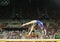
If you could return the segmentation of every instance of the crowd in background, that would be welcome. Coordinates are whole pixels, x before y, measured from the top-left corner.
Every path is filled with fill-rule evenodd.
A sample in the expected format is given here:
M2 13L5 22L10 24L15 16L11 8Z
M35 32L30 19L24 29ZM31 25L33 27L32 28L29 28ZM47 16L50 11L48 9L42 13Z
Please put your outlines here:
M24 30L22 31L16 30L18 31L11 30L13 31L6 31L0 32L0 39L55 39L55 35L59 35L58 34L60 35L60 32L59 31L55 32L54 31L53 29L51 33L51 31L47 31L47 36L46 34L43 38L41 31L37 30L34 30L28 38L27 35L29 32Z
M48 31L48 33L44 38L42 35L41 31L35 30L36 31L32 32L30 36L28 38L27 35L29 32L23 31L3 31L0 35L0 39L55 39L55 34L52 34L52 33Z
M59 29L60 28L58 23L53 21L53 22L44 22L44 24L47 31L47 35L46 35L44 37L42 36L41 30L38 29L36 29L31 33L31 35L27 37L27 34L29 33L29 29L28 30L29 26L25 26L24 28L26 28L26 29L19 30L18 28L20 28L20 26L19 25L21 25L21 24L25 23L25 21L24 22L22 21L22 23L17 22L17 21L13 22L10 21L10 23L2 23L0 24L0 29L2 26L4 29L0 32L0 39L55 39L55 37L56 35L60 35L60 29ZM15 30L16 27L17 29ZM28 22L27 20L26 22ZM4 26L6 26L5 28ZM10 28L10 30L8 30ZM13 28L13 30L11 28ZM1 24L2 24L2 25ZM6 30L7 29L7 30Z
M45 0L43 1L43 0L42 1L40 0L39 1L37 0L36 1L34 0L32 1L32 4L31 1L28 0L19 0L18 1L16 0L15 1L14 0L13 1L11 0L11 2L6 0L7 1L4 0L0 2L3 2L3 3L0 3L0 29L1 31L0 31L0 39L23 39L26 38L26 39L33 39L33 38L37 38L38 39L39 38L39 39L42 39L42 38L45 39L46 38L46 39L54 39L56 35L60 35L60 9L57 7L54 6L55 4L53 5L49 2L48 1L46 2ZM47 35L46 35L44 37L41 35L41 31L40 30L36 30L32 32L31 35L28 37L26 36L29 33L29 31L23 30L22 31L16 30L15 32L14 30L10 31L9 30L3 30L1 28L8 28L9 29L9 28L20 28L21 24L28 22L28 21L30 21L30 20L26 20L25 22L24 19L39 19L39 20L44 20L42 21L43 22L45 23L44 25L45 25L45 27L47 31ZM59 20L59 22L58 21L53 21L53 20ZM28 26L25 26L24 28L28 27ZM10 21L10 18L12 21ZM52 6L50 6L51 4ZM6 6L6 5L8 5ZM4 19L2 20L2 19ZM9 20L7 21L7 20ZM16 21L16 20L18 20ZM47 20L45 21L45 20ZM48 2L48 3L47 2ZM52 2L53 3L53 2ZM4 3L5 3L5 4ZM47 4L46 4L47 3ZM8 21L9 21L9 22Z

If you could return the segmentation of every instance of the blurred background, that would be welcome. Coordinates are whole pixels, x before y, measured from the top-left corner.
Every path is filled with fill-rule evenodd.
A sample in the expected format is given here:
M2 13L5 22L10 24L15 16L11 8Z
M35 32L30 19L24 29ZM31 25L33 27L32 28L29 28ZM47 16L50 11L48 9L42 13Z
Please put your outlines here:
M44 23L45 27L47 30L47 35L44 37L42 38L48 39L57 39L55 38L60 39L60 0L0 0L0 28L3 28L3 31L0 32L0 38L3 39L17 39L24 38L22 39L27 38L29 37L27 37L23 36L29 32L27 29L23 29L26 28L28 28L28 26L27 26L22 29L16 29L21 27L19 26L22 25L22 24L30 21L35 19L40 20ZM37 35L39 35L37 38L40 38L41 38L41 37L40 33L41 35L40 31L35 31L37 32L32 32L32 34L37 33ZM34 34L33 37L30 38L33 39L31 38L35 38L37 37L34 37Z
M39 18L43 19L47 19L45 18L51 19L55 19L56 20L57 18L57 21L60 17L59 18L60 14L60 1L59 0L55 1L57 0L0 0L0 19L9 19L16 18L16 17L20 19L24 18L24 19L28 18L26 19L41 19Z

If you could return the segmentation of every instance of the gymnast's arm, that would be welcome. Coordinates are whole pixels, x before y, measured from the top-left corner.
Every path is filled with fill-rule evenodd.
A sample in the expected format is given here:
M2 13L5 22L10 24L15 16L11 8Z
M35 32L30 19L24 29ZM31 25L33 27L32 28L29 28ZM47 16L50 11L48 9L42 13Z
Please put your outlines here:
M45 34L45 36L47 32L45 28L44 30Z

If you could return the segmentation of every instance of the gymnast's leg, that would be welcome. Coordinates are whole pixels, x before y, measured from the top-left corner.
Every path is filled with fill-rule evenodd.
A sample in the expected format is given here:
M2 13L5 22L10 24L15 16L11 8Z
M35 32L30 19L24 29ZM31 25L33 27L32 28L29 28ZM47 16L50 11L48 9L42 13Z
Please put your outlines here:
M33 31L35 26L36 26L34 23L31 27L31 29L28 35L29 36L32 32Z
M26 25L32 24L36 23L36 20L34 20L29 22L28 22L20 26L22 26L22 27Z

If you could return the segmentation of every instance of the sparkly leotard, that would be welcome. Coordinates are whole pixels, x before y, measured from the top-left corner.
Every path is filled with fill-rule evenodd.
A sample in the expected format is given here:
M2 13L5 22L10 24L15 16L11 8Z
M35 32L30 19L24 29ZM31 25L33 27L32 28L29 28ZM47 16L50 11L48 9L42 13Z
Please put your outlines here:
M44 28L43 22L42 22L38 20L36 20L36 24L37 24L42 27Z

